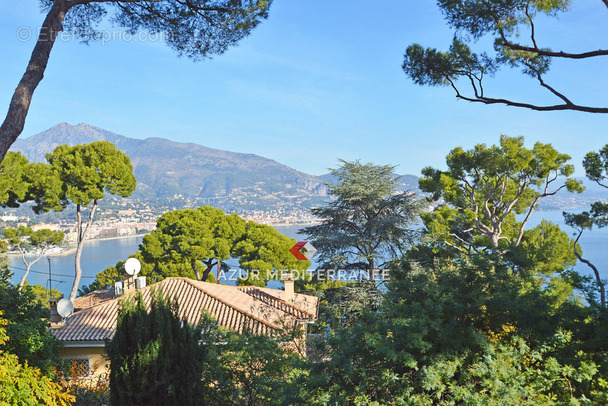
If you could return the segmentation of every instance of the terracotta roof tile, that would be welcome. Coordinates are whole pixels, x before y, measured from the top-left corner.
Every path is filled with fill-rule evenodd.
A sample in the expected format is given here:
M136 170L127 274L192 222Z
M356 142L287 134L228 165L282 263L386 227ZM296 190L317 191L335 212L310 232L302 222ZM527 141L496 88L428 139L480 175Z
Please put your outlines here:
M74 306L76 311L88 308L96 305L106 301L114 299L114 290L98 290L74 299Z
M318 315L318 298L306 295L296 294L293 305L284 301L284 291L264 288L227 286L197 281L186 278L168 278L141 290L146 306L150 305L151 291L152 287L161 287L165 298L172 300L176 297L179 307L179 317L193 325L199 322L203 311L209 312L221 326L234 331L243 332L246 328L256 334L274 336L281 327L290 327L300 321L313 321ZM115 331L119 305L123 298L107 299L75 313L69 318L64 326L51 331L57 338L65 342L92 341L101 341L112 338ZM80 301L85 305L89 302ZM107 297L100 293L100 297Z

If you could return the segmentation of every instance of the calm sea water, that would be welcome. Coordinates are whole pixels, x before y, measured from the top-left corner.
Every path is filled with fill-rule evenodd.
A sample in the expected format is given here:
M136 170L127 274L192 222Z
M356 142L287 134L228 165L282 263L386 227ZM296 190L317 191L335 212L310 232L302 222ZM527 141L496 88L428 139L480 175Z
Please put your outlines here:
M129 256L137 251L139 245L144 237L139 236L117 239L85 242L81 262L83 273L80 285L89 284L94 281L95 275L109 266L114 265L120 260L126 260ZM68 296L71 289L74 276L74 265L75 257L73 253L72 255L48 258L44 257L32 266L28 279L29 284L39 284L43 286L48 286L49 272L49 263L52 274L52 287ZM9 262L13 276L14 283L18 283L24 272L25 267L20 257L10 257ZM29 261L33 258L25 258Z
M117 239L85 242L81 262L83 273L81 285L89 284L94 281L96 274L102 271L108 266L115 265L118 261L127 259L130 255L135 253L143 240L142 236ZM71 289L74 275L74 266L75 256L73 254L67 256L50 258L50 264L52 275L52 287L68 296ZM49 260L44 257L31 267L28 279L29 284L39 284L43 286L48 286L49 274ZM10 257L9 264L13 273L13 283L18 283L25 271L25 267L20 257ZM278 231L291 238L302 239L297 233L300 226L292 225L280 225L275 227ZM230 267L238 267L238 261L229 261Z
M96 274L121 260L125 260L132 254L136 252L144 237L139 236L120 239L86 242L84 249L81 262L83 273L81 284L88 284L94 281ZM584 257L594 263L600 270L604 278L608 278L608 228L585 233L580 242L584 252ZM50 263L52 274L52 287L62 292L67 296L72 285L74 269L74 255L51 258ZM39 284L47 287L49 276L49 260L43 258L32 267L27 281L31 284ZM543 218L561 225L563 229L570 233L570 229L563 224L563 218L561 212L539 212L530 220L530 227L537 225ZM10 264L14 283L18 283L24 271L24 266L20 257L10 257ZM294 225L282 225L274 227L280 232L299 241L305 238L297 233L301 226ZM591 274L591 270L583 264L577 264L576 268L582 273ZM238 262L230 260L229 265L237 268Z
M603 279L608 279L608 227L601 229L594 229L591 231L585 231L579 242L583 251L583 258L592 262L598 269ZM562 229L571 235L571 239L576 237L573 229L564 224L563 216L561 211L542 211L534 214L529 223L529 228L538 225L544 219L551 221L556 224L560 225ZM585 275L593 275L593 271L586 265L579 262L575 267L576 270Z

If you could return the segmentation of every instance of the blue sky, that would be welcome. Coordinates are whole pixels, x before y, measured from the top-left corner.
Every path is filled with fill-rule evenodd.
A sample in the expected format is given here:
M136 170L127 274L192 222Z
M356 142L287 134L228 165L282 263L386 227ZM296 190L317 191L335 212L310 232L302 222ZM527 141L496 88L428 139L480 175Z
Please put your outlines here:
M571 112L537 112L500 106L487 106L458 101L449 88L425 88L414 85L401 70L402 56L407 45L416 42L446 50L453 35L433 1L361 0L275 0L269 18L236 47L212 60L195 63L179 57L161 42L114 42L85 45L69 40L56 44L46 75L35 95L22 138L35 134L61 122L85 122L134 138L161 137L228 150L258 154L312 174L321 174L337 164L337 158L399 165L398 172L417 174L426 166L443 167L445 155L455 146L470 147L479 142L496 143L500 134L524 135L530 145L536 141L552 143L558 150L571 154L578 169L584 153L607 144L608 116ZM22 42L16 37L20 27L36 28L44 20L36 0L0 1L0 104L2 116L34 46L33 40ZM556 21L539 22L539 40L548 46L579 51L605 47L608 36L607 9L599 0L578 0L571 11ZM569 62L556 64L546 80L583 104L608 106L607 58L590 62ZM505 71L485 88L495 96L552 102L533 82L514 71Z

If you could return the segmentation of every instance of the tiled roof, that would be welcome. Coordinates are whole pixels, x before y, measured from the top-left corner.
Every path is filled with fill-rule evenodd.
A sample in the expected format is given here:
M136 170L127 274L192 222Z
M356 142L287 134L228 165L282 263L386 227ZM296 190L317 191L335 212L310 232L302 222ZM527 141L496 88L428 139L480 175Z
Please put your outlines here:
M85 295L79 297L74 300L74 307L76 311L77 311L91 307L106 301L114 299L114 290L97 290L92 292Z
M168 278L160 282L140 290L148 307L150 303L151 291L152 287L160 287L165 298L172 300L176 297L179 307L179 317L194 325L199 322L203 311L209 312L221 326L231 330L241 332L246 329L258 334L273 336L283 327L290 327L299 321L312 321L317 318L318 298L311 296L296 294L293 305L284 301L284 291L262 288L229 286L197 281L186 278ZM112 338L115 332L119 305L123 298L119 297L78 311L71 316L63 327L51 331L59 339L65 342L94 341L101 341Z
M296 293L294 299L293 306L297 308L301 311L307 314L316 318L318 311L319 300L318 297L301 294ZM253 288L265 293L282 301L286 301L286 295L285 291L267 288L251 287L240 287L240 289L249 289Z

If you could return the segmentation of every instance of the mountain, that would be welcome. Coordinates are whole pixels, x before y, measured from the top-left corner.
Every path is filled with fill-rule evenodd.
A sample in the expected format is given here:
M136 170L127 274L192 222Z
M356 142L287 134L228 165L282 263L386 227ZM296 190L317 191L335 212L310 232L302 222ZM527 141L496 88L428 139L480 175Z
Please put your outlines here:
M211 203L243 209L265 209L289 206L303 208L318 204L327 199L327 189L322 180L314 176L303 173L272 160L256 155L218 150L191 143L174 142L163 138L133 139L84 123L75 126L64 122L36 135L15 142L10 150L19 151L32 161L43 161L46 153L63 144L73 145L102 140L110 141L131 158L138 183L133 199L161 199L181 197L194 200L205 199Z
M418 186L419 178L413 175L402 175L394 174L394 176L398 178L397 186L398 190L402 191L406 191L419 192ZM338 182L337 177L330 173L329 173L318 176L318 178L324 182L331 185L336 185Z

